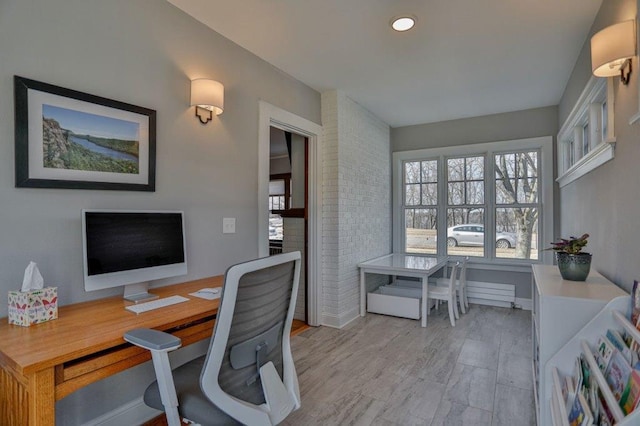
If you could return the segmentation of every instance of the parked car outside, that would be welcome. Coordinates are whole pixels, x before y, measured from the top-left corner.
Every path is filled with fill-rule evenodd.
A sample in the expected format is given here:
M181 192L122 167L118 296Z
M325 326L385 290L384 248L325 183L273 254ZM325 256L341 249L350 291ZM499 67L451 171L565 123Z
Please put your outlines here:
M462 246L484 246L484 225L480 224L462 224L447 228L447 246L451 247ZM510 248L514 248L516 244L516 234L508 232L496 232L496 247L501 249Z

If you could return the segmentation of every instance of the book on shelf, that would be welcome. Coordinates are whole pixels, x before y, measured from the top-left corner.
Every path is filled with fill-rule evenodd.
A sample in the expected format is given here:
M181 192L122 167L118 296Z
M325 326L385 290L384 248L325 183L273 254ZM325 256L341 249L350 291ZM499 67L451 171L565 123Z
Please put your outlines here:
M632 368L619 350L615 350L612 356L605 374L605 377L616 400L619 402L632 372Z
M584 396L581 392L578 392L575 399L568 417L568 419L570 426L585 426L593 424L593 416L590 409L588 404Z
M635 365L637 359L634 360L634 354L629 347L628 347L620 333L617 330L609 329L606 334L607 339L611 342L614 347L621 353L629 365ZM636 359L638 354L635 354Z
M598 339L594 356L600 370L604 373L607 369L610 360L613 354L615 348L607 338L606 336L601 335Z
M640 364L637 364L633 370L622 394L619 403L625 415L626 415L633 411L636 407L640 399Z
M599 426L612 426L616 423L613 415L608 407L606 402L600 392L598 399L599 413L599 417L600 418L596 419Z

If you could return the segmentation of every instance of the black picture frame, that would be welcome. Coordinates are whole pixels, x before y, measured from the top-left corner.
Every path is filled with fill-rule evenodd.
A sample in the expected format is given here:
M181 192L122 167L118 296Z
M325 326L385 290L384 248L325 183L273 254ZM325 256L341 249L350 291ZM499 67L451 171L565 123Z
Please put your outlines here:
M155 191L156 153L156 111L146 108L21 77L14 75L15 129L15 187L142 191Z

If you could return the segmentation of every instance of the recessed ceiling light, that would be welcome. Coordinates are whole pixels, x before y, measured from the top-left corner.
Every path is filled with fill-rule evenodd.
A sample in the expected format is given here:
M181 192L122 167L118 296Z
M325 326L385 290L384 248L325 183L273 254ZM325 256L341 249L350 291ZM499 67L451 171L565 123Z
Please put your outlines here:
M399 16L401 17L396 17L391 20L391 27L398 32L402 32L407 31L414 27L416 20L416 18L412 16Z

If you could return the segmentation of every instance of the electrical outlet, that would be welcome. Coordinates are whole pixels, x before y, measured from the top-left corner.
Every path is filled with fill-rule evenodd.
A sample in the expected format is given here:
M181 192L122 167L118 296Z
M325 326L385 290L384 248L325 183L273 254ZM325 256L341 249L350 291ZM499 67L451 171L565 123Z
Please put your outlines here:
M237 218L223 218L223 234L226 234L235 233L236 219Z

